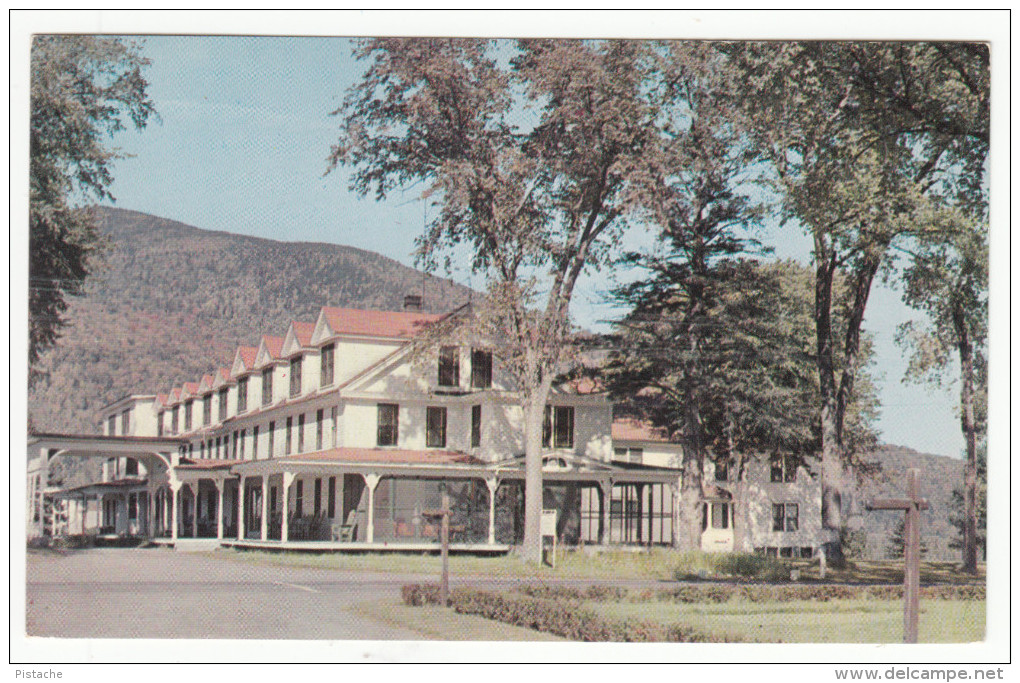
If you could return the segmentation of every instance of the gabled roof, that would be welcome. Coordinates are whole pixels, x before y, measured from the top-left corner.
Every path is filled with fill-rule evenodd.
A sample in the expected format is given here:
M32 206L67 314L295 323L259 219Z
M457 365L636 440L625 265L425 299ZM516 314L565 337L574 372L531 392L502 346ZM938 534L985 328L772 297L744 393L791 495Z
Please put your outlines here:
M191 398L199 394L199 384L195 382L185 382L181 394L181 398L184 399Z
M175 387L170 390L169 394L168 403L171 404L179 402L181 398L181 388Z
M319 315L328 326L327 336L362 336L398 339L409 339L419 332L423 326L443 318L445 314L431 314L416 312L373 311L347 308L323 307Z
M282 360L282 351L284 338L268 335L263 335L260 341L256 358L256 366L261 367L275 361Z
M230 375L236 377L254 370L258 351L258 347L240 346L235 353Z
M212 374L205 374L202 378L199 384L199 392L203 394L208 393L212 389L214 378Z
M157 406L164 406L168 403L169 398L167 394L157 394L156 397L155 402Z
M225 385L232 383L230 370L226 368L219 368L214 374L214 380L212 386L214 389L218 389Z
M297 321L293 321L288 328L281 351L282 356L288 357L307 349L311 346L311 340L316 327L315 323Z

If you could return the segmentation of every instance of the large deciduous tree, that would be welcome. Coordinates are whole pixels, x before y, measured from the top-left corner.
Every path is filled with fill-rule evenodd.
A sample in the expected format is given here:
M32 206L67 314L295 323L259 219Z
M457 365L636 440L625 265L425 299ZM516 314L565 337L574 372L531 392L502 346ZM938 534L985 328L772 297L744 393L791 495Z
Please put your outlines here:
M966 193L979 185L987 147L987 50L982 46L916 43L748 43L723 46L741 77L734 88L735 106L770 166L788 218L801 222L814 243L816 360L820 389L823 526L831 533L827 551L839 559L838 531L844 523L843 512L853 454L844 441L845 416L853 394L865 311L874 279L888 263L887 252L894 241L924 233L942 207L935 194L948 182ZM841 339L834 335L833 312L838 306L848 310L848 324ZM849 283L847 300L834 299L834 283L841 272ZM842 371L837 372L836 348L843 353Z
M920 241L905 272L904 302L928 315L926 324L913 322L902 325L897 339L914 350L906 379L944 384L955 353L959 364L961 429L966 445L966 462L964 472L963 569L971 573L977 573L978 545L978 450L985 431L987 376L986 348L988 321L988 262L987 223L983 220L970 222L962 218L938 233L935 239Z
M650 44L628 41L525 40L514 43L452 39L379 39L362 42L355 55L369 64L366 73L335 113L341 120L339 140L329 156L330 169L340 164L352 167L352 190L382 198L398 189L415 187L439 207L419 243L418 257L427 266L462 245L471 247L473 268L488 279L485 318L500 361L518 378L525 437L525 556L534 561L541 557L540 516L542 501L542 430L545 407L571 335L569 310L579 275L608 262L614 240L631 220L651 169L658 161L659 123L649 99Z
M113 178L111 165L119 154L109 146L109 137L130 123L142 129L154 112L142 72L148 63L134 44L115 38L72 35L43 35L33 39L30 64L31 71L29 263L29 363L33 370L41 353L54 344L66 322L67 297L82 294L85 281L95 267L104 244L87 203L113 198L108 190Z

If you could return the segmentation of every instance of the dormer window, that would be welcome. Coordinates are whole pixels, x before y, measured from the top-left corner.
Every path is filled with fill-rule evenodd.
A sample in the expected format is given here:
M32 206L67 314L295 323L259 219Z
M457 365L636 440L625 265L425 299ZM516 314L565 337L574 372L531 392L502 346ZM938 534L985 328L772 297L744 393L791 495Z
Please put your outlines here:
M121 416L121 434L125 436L129 434L130 418L130 410L124 410Z
M212 395L213 394L209 393L203 396L203 424L208 425L212 423L211 417Z
M728 481L729 464L728 460L724 459L715 460L715 481Z
M262 370L262 405L265 406L272 404L273 388L273 367L271 366Z
M471 384L472 388L483 389L491 388L492 384L492 351L473 349L472 352Z
M165 411L159 411L157 415L157 436L162 437L164 434L164 421Z
M335 344L330 344L322 348L320 359L321 363L320 376L320 387L326 387L332 385L334 378L334 366Z
M174 405L171 412L171 428L170 430L172 434L178 434L179 416L179 405Z
M302 382L302 356L298 355L290 360L290 395L293 399L301 394Z
M770 481L774 483L791 483L796 481L796 463L791 456L787 455L776 454L771 458L770 477Z
M108 419L108 435L112 436L116 435L116 423L117 415L111 415Z
M237 387L238 392L237 395L237 412L242 413L247 410L248 388L248 377L243 377L238 380Z
M190 431L192 427L192 416L193 400L189 400L185 402L184 419L184 431Z
M438 378L438 385L442 387L455 387L459 386L459 375L458 350L456 346L445 346L440 349L439 357Z
M219 390L219 421L221 422L226 419L228 407L228 388L225 387Z

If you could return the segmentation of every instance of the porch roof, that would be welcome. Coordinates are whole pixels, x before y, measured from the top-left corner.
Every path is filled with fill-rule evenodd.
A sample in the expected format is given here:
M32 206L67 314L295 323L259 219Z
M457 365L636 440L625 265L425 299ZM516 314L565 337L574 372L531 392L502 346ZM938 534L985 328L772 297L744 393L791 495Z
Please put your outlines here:
M283 457L276 460L282 463L295 462L315 462L345 464L404 464L427 465L485 465L485 462L469 454L456 451L367 448L340 447L319 452Z
M238 460L212 459L194 459L181 457L177 468L187 470L228 469L234 465L238 464Z
M106 493L123 492L135 488L147 486L147 479L141 478L125 478L106 482L98 482L50 492L50 495L57 498L67 498L82 494L91 495Z

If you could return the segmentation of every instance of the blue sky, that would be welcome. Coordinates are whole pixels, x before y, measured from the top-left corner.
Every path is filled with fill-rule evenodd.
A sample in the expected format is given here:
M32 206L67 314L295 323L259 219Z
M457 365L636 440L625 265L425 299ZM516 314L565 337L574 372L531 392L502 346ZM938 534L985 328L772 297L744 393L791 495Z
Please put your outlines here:
M381 203L350 194L344 169L325 175L330 145L336 141L338 121L328 114L340 105L345 90L358 79L362 67L350 57L350 43L340 38L303 38L169 36L144 38L142 52L153 62L147 74L151 96L161 119L140 132L121 132L113 142L129 157L116 162L113 190L117 205L205 228L282 240L345 244L375 251L412 266L413 239L422 232L423 208L412 191ZM878 425L884 441L923 451L959 457L963 444L955 412L956 390L901 384L906 358L892 340L897 325L917 315L902 305L897 292L879 283L873 293L864 327L874 335L882 412ZM614 275L602 272L580 281L572 312L580 324L595 328L614 312L600 300ZM782 256L808 261L810 241L794 226L771 225L764 238ZM454 271L453 278L469 285L467 271Z

